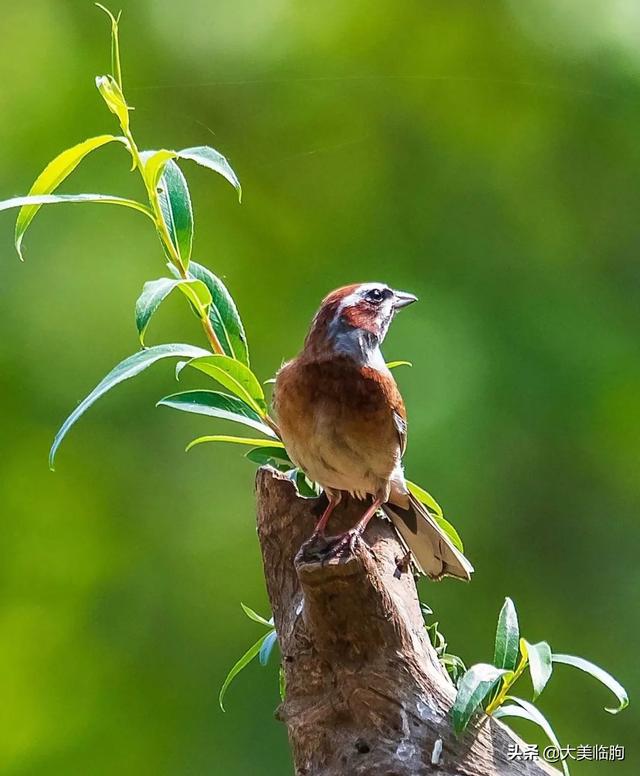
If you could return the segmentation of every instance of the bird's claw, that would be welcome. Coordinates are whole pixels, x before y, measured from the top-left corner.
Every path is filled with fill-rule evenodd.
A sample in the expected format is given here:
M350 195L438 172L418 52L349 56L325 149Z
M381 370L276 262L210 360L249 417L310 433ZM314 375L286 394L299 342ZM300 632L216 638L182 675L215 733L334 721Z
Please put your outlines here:
M360 532L355 529L351 529L337 538L334 544L331 546L326 554L325 560L332 558L341 559L354 552L356 545L360 538Z

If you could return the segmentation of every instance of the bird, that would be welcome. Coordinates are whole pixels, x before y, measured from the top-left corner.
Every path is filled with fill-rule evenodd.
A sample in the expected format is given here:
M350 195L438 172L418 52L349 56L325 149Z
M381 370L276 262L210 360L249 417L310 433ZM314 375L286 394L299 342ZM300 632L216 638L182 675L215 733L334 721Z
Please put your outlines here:
M449 576L468 581L473 571L472 565L441 529L429 511L408 489L401 460L407 445L407 416L402 396L381 352L381 347L395 314L418 300L413 294L395 290L380 281L346 285L326 295L314 317L300 353L281 367L276 376L272 403L283 443L293 463L322 488L328 500L327 506L316 525L312 540L324 538L330 516L346 494L369 503L357 524L342 536L337 549L353 548L378 510L382 509L395 526L419 571L434 580Z

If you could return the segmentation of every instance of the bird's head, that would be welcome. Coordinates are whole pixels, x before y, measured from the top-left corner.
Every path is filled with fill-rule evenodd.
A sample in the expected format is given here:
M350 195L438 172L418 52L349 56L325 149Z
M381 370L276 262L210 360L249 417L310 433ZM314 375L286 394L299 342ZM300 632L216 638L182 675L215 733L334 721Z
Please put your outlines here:
M378 350L397 311L416 301L417 297L409 293L394 290L383 283L370 282L342 287L331 292L323 301L321 306L313 320L305 345L305 350L312 350L317 356L323 351L329 353L340 353L352 356L358 360L367 360L371 352Z

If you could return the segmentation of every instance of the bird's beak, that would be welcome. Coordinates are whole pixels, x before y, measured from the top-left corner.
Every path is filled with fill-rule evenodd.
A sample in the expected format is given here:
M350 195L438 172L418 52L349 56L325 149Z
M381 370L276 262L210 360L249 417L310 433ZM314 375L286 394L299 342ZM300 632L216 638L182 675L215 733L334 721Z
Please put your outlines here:
M398 291L394 291L394 299L393 306L395 310L401 309L417 301L417 297L414 295L406 292Z

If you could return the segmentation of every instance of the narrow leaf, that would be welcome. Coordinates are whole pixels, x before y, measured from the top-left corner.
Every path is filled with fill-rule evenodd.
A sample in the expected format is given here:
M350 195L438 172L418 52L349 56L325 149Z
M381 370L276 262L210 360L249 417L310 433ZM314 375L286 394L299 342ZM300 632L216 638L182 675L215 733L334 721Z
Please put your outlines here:
M538 697L545 687L551 676L553 670L551 649L549 645L546 641L542 641L535 644L526 643L529 664L529 668L534 692L534 700Z
M235 173L224 156L214 149L208 146L200 146L184 149L177 152L177 156L182 159L192 160L199 164L220 174L235 187L238 192L239 201L241 200L242 192L240 183Z
M143 163L143 173L145 182L150 190L155 191L158 185L159 181L168 161L176 157L176 153L170 150L162 149L155 151L144 151L140 152L140 157Z
M279 693L281 701L285 701L286 687L286 678L284 670L281 664L279 668Z
M161 214L178 257L184 269L188 267L191 254L194 224L190 195L186 180L176 163L169 159L166 163L158 184L157 193Z
M219 695L219 704L222 711L226 711L223 704L224 697L231 683L234 679L259 653L261 648L269 633L267 633L260 638L256 643L252 645L234 665L227 675L221 688Z
M262 666L266 666L273 649L273 648L277 641L277 634L274 628L267 635L263 643L259 652L259 661Z
M443 510L434 498L425 490L415 483L408 480L405 482L413 496L428 507L430 511L439 517L443 518Z
M486 663L480 663L469 668L460 680L457 693L451 713L455 732L460 733L465 729L471 717L504 674L509 672Z
M71 427L90 406L114 386L136 375L147 368L160 359L171 357L196 357L207 352L200 348L185 344L167 344L156 346L136 353L120 362L93 390L76 408L64 422L56 435L50 451L49 460L50 467L53 471L56 452L63 439Z
M201 281L190 279L161 278L156 280L145 283L141 294L136 303L135 314L137 328L141 343L144 345L144 335L151 318L165 298L177 287L184 287L191 302L196 301L206 308L211 301L211 297L207 288Z
M240 423L258 430L267 436L275 438L274 432L263 422L258 414L253 409L236 397L214 391L202 390L193 390L170 395L160 400L156 405L169 407L183 411L215 417Z
M116 196L100 194L78 194L70 195L45 194L41 195L30 195L11 198L0 202L0 211L6 210L17 207L27 207L66 203L91 203L121 205L141 212L155 222L154 214L146 205L136 201ZM20 249L20 242L16 248Z
M266 404L262 387L259 381L250 369L239 361L228 356L216 354L186 362L183 366L188 366L198 370L211 377L252 407L263 418L267 413ZM176 376L180 373L177 369Z
M96 137L90 138L62 152L51 161L36 179L29 192L29 196L51 194L73 171L88 154L106 144L117 140L127 145L127 139L107 134ZM21 245L25 232L41 206L37 204L23 205L17 217L15 232L15 247L22 260Z
M460 552L464 553L464 546L461 538L454 526L445 518L443 516L433 515L434 519L447 536L449 537L454 545Z
M284 448L284 444L271 439L266 439L239 437L226 435L211 435L197 438L190 442L186 449L187 452L195 446L204 443L218 442L227 443L232 443L241 445L245 445L253 447L280 447Z
M518 658L519 650L519 627L517 615L515 607L511 599L507 597L499 615L496 633L495 642L494 663L497 668L504 668L511 671L515 670Z
M522 699L507 695L507 699L514 702L500 707L492 715L497 718L514 717L525 719L532 722L542 729L549 740L555 748L560 749L560 744L554 731L550 724L539 710L532 704ZM570 776L569 766L564 758L561 762L562 769L565 776Z
M123 133L127 134L129 131L129 109L119 84L111 75L105 75L96 77L96 86L110 111L118 118Z
M216 334L222 344L226 354L249 366L249 357L247 340L242 322L234 301L223 282L207 268L192 261L189 267L189 275L204 282L211 293L213 301L209 311L209 317Z
M391 370L400 366L407 366L411 367L413 366L412 362L404 360L399 360L395 361L387 362L386 367Z
M608 673L596 665L582 658L570 655L553 653L552 657L553 663L561 663L575 667L592 676L606 686L617 698L619 705L617 708L604 707L606 711L612 714L618 713L628 706L629 702L628 695L624 687L613 677Z
M268 620L255 612L255 611L241 602L241 607L248 618L271 629L273 626L273 618Z

